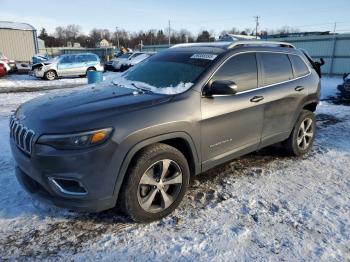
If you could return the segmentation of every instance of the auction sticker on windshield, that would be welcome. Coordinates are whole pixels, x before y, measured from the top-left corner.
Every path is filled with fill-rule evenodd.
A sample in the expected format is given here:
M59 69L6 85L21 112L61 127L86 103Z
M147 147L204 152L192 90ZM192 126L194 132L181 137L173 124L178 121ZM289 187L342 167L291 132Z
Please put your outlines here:
M200 53L202 54L193 54L190 58L194 59L198 59L213 60L217 57L217 55L204 53Z

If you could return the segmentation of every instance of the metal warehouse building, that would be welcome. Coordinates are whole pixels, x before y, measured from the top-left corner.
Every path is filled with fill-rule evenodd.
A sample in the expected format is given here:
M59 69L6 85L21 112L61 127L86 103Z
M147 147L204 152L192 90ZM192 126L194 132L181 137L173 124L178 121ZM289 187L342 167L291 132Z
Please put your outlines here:
M10 59L21 61L30 61L33 55L38 52L38 43L36 29L32 26L28 24L24 23L19 23L3 21L0 21L0 52L2 53Z
M329 34L327 35L315 35L295 37L274 38L270 38L267 40L278 41L283 41L291 43L295 45L296 47L306 49L309 53L314 59L324 58L326 64L321 68L323 73L328 74L341 74L345 73L350 72L350 34Z

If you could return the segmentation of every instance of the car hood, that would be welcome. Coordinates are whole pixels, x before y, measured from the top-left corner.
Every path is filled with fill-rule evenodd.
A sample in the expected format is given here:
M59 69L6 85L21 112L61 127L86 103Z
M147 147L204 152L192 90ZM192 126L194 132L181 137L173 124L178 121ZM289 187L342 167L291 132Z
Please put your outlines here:
M135 110L139 110L147 107L156 105L170 100L172 96L149 93L144 93L134 90L115 86L112 84L101 87L87 86L84 88L68 92L64 91L53 95L45 95L25 103L20 106L16 112L16 116L23 125L39 133L63 133L81 131L83 126L85 130L97 128L102 128L115 125L116 118L120 115Z

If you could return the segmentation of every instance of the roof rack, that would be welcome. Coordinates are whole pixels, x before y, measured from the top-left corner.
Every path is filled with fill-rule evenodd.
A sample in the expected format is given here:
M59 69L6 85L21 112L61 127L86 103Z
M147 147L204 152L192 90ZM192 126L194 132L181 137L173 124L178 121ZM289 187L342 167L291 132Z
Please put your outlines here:
M293 49L297 48L293 45L289 43L285 42L281 42L265 41L260 41L251 40L247 41L236 41L231 43L227 48L230 49L237 47L248 46L271 46L275 47L278 46L280 47L295 48Z
M225 48L231 44L233 43L230 41L218 41L216 42L207 42L189 43L184 43L172 45L170 48L176 48L193 47L212 47Z

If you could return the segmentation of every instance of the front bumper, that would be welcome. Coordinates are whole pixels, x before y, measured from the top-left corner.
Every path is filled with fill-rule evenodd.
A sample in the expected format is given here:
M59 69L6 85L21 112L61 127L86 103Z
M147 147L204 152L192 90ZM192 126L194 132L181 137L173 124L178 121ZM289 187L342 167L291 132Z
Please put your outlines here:
M116 146L113 141L109 141L105 144L88 150L56 150L51 147L42 145L35 145L33 153L29 156L23 152L10 139L11 148L16 164L16 174L17 178L21 184L33 197L53 204L57 206L79 211L84 211L97 212L111 208L115 206L116 198L114 194L114 187L117 177L116 171L118 168L113 165L112 159ZM86 194L77 194L65 193L56 185L52 181L53 178L59 181L76 181L86 189Z
M43 70L33 69L35 70L30 70L29 73L29 75L39 78L40 78L44 77L45 71Z

